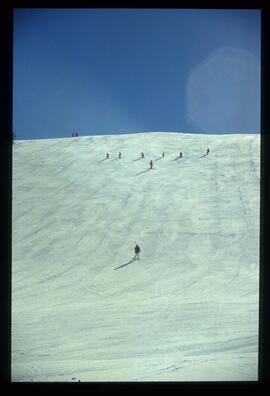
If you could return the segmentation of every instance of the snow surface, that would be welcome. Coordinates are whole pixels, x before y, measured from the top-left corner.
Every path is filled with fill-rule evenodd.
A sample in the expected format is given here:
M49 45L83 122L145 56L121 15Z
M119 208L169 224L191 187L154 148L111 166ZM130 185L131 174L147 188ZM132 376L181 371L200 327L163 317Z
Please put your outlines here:
M202 135L171 133L143 133L139 134L101 136L15 142L13 157L13 250L12 273L12 381L230 381L257 380L258 358L259 233L260 153L260 135ZM141 260L131 262L136 241L141 247ZM154 160L154 170L148 170L150 158ZM204 157L208 146L211 154ZM176 158L181 150L184 158ZM108 150L111 159L104 159ZM146 158L139 158L143 150ZM123 158L117 158L120 150Z

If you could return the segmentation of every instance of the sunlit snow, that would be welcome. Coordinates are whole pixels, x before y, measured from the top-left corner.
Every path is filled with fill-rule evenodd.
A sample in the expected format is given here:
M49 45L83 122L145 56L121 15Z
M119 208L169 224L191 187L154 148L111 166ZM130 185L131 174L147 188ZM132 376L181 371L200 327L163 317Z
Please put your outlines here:
M259 234L260 152L260 135L203 135L172 133L140 133L141 134L82 137L50 140L16 141L14 145L13 162L12 357L12 381L237 381L257 379L258 357ZM132 261L136 242L141 246L140 260ZM149 162L152 158L155 167L149 171ZM123 158L117 158L120 150ZM111 157L105 160L107 151Z

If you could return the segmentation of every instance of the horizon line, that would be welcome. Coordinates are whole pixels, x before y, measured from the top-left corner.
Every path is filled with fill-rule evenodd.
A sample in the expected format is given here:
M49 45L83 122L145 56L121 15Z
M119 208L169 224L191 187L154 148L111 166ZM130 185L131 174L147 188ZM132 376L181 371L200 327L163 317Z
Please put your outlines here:
M121 132L115 133L111 132L97 133L87 134L83 134L76 136L70 136L72 135L57 137L49 137L27 138L17 138L15 137L14 141L18 141L39 140L55 140L53 139L59 140L61 139L80 138L94 137L109 136L127 135L144 134L171 134L194 135L210 135L215 136L238 135L246 135L261 134L261 131L253 132L221 132L223 133L215 132L208 133L206 132L192 132L170 131L135 131L133 132Z

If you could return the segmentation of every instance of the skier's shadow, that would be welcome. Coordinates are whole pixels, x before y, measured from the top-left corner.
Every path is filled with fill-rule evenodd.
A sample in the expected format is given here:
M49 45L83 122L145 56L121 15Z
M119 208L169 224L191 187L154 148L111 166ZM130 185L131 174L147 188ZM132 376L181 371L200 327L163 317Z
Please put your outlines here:
M144 173L148 172L151 168L149 168L136 174L136 176L137 176Z
M117 158L111 159L109 162L115 161L121 158L117 157Z
M99 161L97 162L99 163L104 161L108 159L109 158L105 158Z
M124 264L123 264L120 266L116 268L113 269L116 270L124 267L130 264L134 261L136 260L134 259L133 257L130 261Z
M175 161L181 158L179 155L178 157L177 157L171 161Z
M133 162L136 161L143 159L143 157L139 157L141 158L138 158L134 160L133 161Z
M160 160L164 157L160 157L156 159L153 161L155 162Z
M200 157L198 158L202 158L208 155L206 154L204 155L203 155Z

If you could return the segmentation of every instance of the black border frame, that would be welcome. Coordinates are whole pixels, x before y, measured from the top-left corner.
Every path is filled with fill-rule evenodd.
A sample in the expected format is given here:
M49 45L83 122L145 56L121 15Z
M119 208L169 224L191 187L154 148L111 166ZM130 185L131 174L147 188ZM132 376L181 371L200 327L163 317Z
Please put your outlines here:
M270 380L270 358L269 349L270 323L269 294L270 286L269 271L270 263L268 238L269 234L269 213L270 193L269 189L270 121L270 81L269 77L270 69L270 7L265 6L261 0L221 0L212 1L196 0L173 2L167 2L164 6L152 5L147 2L132 2L127 5L119 4L109 4L105 2L96 2L78 1L73 4L62 4L56 1L40 1L36 4L28 1L22 2L11 0L9 4L0 4L0 95L1 100L0 113L0 227L1 231L0 246L0 267L1 271L0 298L1 331L0 344L0 382L9 386L11 391L31 391L35 392L44 389L46 393L51 390L62 391L82 391L90 390L94 392L109 391L137 392L144 390L157 392L166 390L211 391L215 392L236 390L237 392L246 390L257 391ZM246 9L257 9L261 11L262 25L261 34L261 178L260 231L260 276L259 341L259 376L258 381L217 382L115 382L52 383L11 383L11 302L12 222L12 119L13 96L12 92L13 66L13 8L151 8Z

